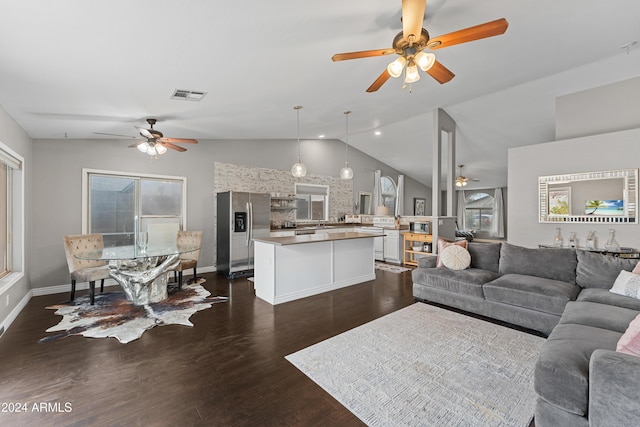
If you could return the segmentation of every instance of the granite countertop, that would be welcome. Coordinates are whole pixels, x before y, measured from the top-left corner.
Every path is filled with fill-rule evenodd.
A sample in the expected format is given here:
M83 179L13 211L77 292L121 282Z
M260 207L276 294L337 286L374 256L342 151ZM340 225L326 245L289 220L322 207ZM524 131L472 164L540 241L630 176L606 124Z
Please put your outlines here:
M380 237L376 234L356 232L340 232L336 233L327 233L309 234L294 236L262 238L254 238L253 241L272 244L280 246L310 243L324 242L340 240L355 239Z

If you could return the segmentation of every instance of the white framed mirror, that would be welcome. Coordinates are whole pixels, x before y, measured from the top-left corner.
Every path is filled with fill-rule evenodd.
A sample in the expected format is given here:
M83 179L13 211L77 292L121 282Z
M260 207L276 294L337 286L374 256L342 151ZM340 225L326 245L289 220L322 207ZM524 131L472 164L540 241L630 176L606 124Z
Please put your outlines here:
M539 201L539 222L544 223L572 222L581 223L601 223L638 224L637 206L638 194L638 169L621 169L616 170L591 172L544 176L538 178Z

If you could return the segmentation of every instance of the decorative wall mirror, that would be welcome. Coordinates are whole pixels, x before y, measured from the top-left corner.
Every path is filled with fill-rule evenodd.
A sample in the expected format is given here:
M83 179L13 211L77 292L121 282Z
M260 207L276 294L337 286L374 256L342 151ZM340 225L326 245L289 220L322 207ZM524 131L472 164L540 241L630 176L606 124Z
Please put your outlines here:
M617 170L544 176L538 178L539 200L539 222L548 223L567 222L590 223L603 223L638 224L637 210L638 190L638 169L622 169Z

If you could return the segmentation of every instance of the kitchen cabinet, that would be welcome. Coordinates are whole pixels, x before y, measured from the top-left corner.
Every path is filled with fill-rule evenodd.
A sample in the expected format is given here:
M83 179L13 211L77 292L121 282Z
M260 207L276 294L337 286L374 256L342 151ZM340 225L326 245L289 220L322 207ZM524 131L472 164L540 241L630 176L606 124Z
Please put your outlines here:
M426 256L432 256L432 250L433 236L430 234L406 232L403 235L403 264L417 267L419 258ZM421 250L414 250L414 247L419 247ZM426 245L427 250L424 249Z
M401 259L402 253L401 248L402 242L400 238L400 230L396 229L384 229L384 261L391 263L399 264L403 261Z

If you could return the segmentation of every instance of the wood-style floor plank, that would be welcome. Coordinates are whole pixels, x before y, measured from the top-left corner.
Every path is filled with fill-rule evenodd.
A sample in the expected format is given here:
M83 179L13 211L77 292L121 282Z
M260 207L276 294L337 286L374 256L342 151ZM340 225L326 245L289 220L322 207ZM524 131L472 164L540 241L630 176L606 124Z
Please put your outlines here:
M410 272L399 274L376 270L376 280L277 306L273 306L255 297L252 284L245 278L230 280L214 273L207 273L205 287L214 295L229 296L230 300L194 314L190 319L194 328L177 325L157 327L145 332L141 338L128 344L121 344L113 338L97 339L74 336L41 344L37 341L46 335L45 330L61 319L45 306L64 301L68 294L34 297L0 340L0 402L28 403L27 413L0 413L0 425L21 426L323 426L331 425L350 426L363 425L356 417L285 359L287 355L414 303ZM61 411L42 413L32 411L32 405L41 403L59 404ZM64 412L67 401L72 410Z

